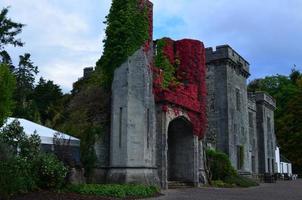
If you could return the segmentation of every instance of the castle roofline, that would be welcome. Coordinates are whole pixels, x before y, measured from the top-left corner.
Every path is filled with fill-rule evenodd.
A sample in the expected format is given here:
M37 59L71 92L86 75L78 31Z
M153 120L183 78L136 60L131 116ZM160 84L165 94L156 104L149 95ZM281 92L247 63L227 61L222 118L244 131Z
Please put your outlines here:
M269 106L274 110L276 109L276 100L271 96L267 93L262 91L257 91L259 92L255 92L256 100L257 104L259 101L259 103L263 103Z
M249 69L249 62L247 61L238 53L230 46L226 44L227 45L220 45L216 47L216 49L215 51L212 47L206 48L206 63L209 64L213 62L228 60L232 62L234 64L240 67L243 72L244 72L246 77L248 77L250 76Z

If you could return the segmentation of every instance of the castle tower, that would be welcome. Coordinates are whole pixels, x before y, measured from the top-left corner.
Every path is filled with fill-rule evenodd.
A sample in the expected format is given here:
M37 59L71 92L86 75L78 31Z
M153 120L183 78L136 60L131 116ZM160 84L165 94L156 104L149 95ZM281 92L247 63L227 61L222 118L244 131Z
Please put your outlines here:
M276 103L274 99L266 93L262 92L256 92L255 95L256 99L257 113L257 125L258 139L259 161L259 173L275 173L275 158L276 140L274 128L274 112L276 108Z
M115 183L136 183L150 185L158 185L158 179L155 153L156 155L156 136L155 105L154 96L152 90L152 76L151 65L153 58L152 38L149 38L147 44L136 52L123 64L115 70L112 88L111 132L110 141L110 169L107 176L108 182ZM152 3L146 0L149 10L150 32L150 37L152 37Z
M232 165L240 172L251 172L251 153L249 148L250 140L249 142L248 109L247 86L247 79L249 76L249 63L228 45L217 46L215 51L211 48L206 48L207 80L207 91L208 89L207 104L208 108L207 110L209 125L206 136L207 138L208 145L213 147L229 155Z

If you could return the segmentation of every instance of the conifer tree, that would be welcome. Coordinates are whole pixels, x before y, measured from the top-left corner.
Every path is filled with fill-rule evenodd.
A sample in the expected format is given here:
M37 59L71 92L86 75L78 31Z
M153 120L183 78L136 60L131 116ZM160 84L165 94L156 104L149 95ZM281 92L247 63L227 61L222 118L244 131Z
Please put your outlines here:
M13 100L12 98L15 87L15 79L13 75L10 71L6 64L0 64L0 127L2 126L5 119L11 114L11 110L13 105Z

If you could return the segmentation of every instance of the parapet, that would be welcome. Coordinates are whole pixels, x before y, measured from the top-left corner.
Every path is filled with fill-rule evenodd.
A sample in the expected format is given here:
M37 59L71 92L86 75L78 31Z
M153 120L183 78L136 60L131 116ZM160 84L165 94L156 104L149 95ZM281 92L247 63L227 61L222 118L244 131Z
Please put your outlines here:
M277 109L276 108L276 102L274 98L265 92L256 92L255 94L256 98L256 102L259 103L263 103L269 107L273 110Z
M216 62L222 60L228 60L232 62L234 64L240 67L245 74L246 72L247 77L250 75L249 70L249 63L233 49L228 45L221 45L216 47L216 52L211 46L210 48L206 48L206 63L208 64L214 62Z

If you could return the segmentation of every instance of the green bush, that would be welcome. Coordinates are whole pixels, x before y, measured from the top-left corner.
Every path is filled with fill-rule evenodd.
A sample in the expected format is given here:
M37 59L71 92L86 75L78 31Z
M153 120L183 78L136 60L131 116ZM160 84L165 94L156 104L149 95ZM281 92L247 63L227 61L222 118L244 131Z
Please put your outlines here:
M16 157L11 157L13 158L9 158L6 160L2 160L0 163L0 198L8 199L13 195L19 193L25 193L33 190L37 188L35 182L33 175L32 177L31 165L24 159Z
M227 155L221 152L219 152L212 150L207 150L207 161L208 169L210 170L211 180L225 180L227 176L228 177L231 177L237 175L237 174L236 170L232 167L231 163Z
M88 184L84 184L82 185L73 185L68 187L68 191L81 194L88 195L93 195L105 197L112 197L119 198L134 197L138 198L145 197L151 197L159 193L159 189L158 188L153 186L133 185L102 185Z
M208 167L210 171L210 182L212 186L217 187L247 187L258 186L258 183L248 178L244 177L238 175L236 171L231 164L231 163L227 155L221 152L219 152L212 150L207 150L207 161Z
M58 160L56 156L51 154L40 154L38 157L33 160L33 170L35 173L36 180L39 187L45 189L58 189L62 188L65 182L65 178L67 174L67 169L62 162Z

